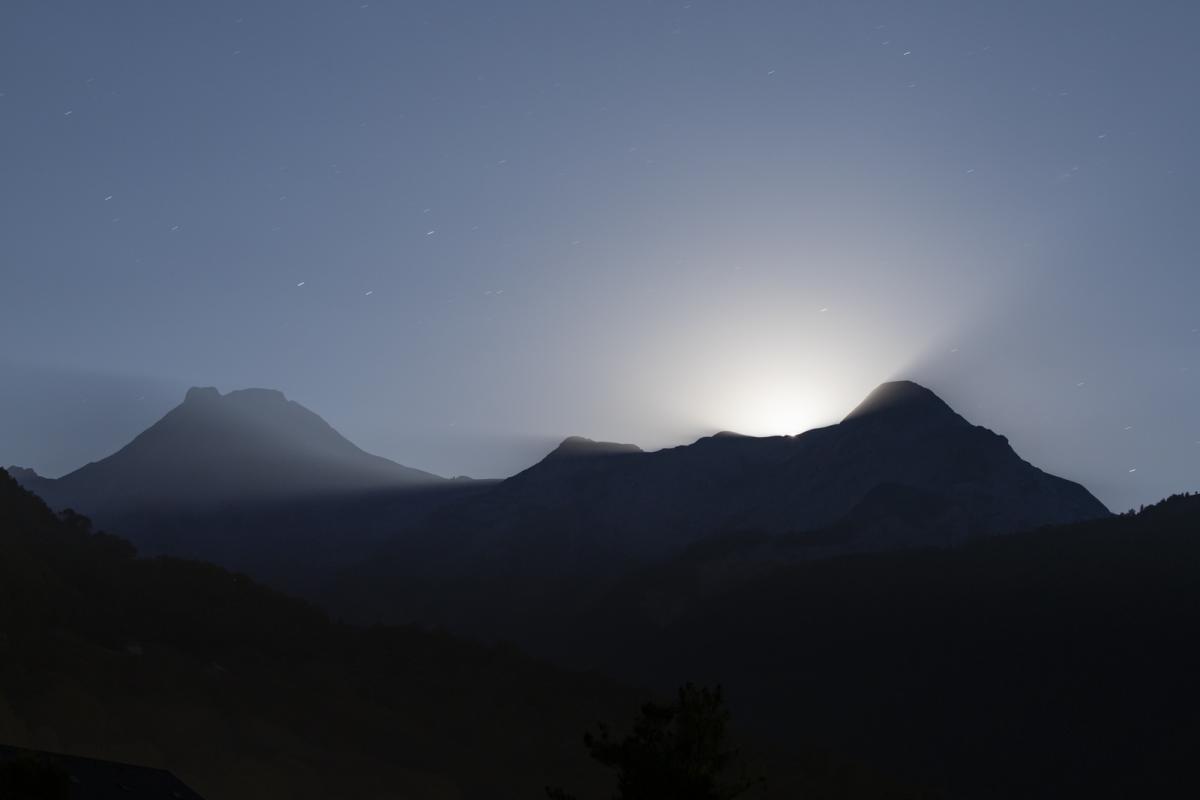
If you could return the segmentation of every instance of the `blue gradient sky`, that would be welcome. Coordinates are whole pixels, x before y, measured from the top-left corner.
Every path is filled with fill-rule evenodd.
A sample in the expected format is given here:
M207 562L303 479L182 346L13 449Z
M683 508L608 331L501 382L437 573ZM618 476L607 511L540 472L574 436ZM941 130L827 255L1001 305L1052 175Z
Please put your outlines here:
M10 2L0 9L0 459L58 474L109 452L180 400L187 385L271 386L308 405L365 448L441 474L503 475L525 466L567 433L665 446L720 429L789 434L838 419L878 382L900 376L925 382L969 418L1006 434L1026 459L1084 483L1117 510L1200 484L1200 224L1197 4L1051 2L219 2Z

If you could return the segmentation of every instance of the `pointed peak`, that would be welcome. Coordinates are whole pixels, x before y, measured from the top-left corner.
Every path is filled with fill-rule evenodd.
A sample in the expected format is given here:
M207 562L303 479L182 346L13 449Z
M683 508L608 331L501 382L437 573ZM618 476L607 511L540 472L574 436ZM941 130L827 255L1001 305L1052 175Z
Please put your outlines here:
M553 451L546 457L549 459L574 458L613 455L628 453L639 453L643 451L637 445L629 444L597 441L579 436L569 436Z
M900 380L882 384L870 393L843 421L848 421L881 415L930 418L940 417L961 419L948 404L930 390L912 381Z

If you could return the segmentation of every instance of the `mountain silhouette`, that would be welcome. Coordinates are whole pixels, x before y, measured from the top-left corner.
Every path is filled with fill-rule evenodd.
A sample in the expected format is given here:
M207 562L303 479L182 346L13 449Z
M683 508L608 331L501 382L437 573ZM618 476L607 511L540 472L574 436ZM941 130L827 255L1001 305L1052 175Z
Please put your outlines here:
M185 510L324 494L335 494L442 482L440 477L362 451L316 414L275 390L247 389L222 394L211 388L191 388L182 403L116 453L53 481L28 470L13 468L9 473L56 508L68 506L96 515L125 511Z
M637 445L607 442L598 442L581 436L571 436L559 444L545 459L557 461L582 458L586 458L627 453L639 453L644 452Z
M922 420L938 420L946 422L953 418L966 423L954 410L932 391L912 381L901 380L882 384L870 393L843 421L882 416L893 424L911 425Z
M1106 516L1108 510L1081 485L1043 472L1018 457L1004 437L966 421L929 389L902 380L880 386L840 423L794 436L755 437L724 433L651 453L632 445L570 437L531 468L500 482L451 482L362 452L314 414L275 391L192 389L183 403L117 453L54 481L14 469L17 479L57 508L72 507L131 537L142 551L210 559L303 593L334 569L351 569L353 592L375 612L401 577L416 591L426 579L601 579L672 558L707 540L740 533L768 537L773 545L754 550L757 558L796 560L842 553L956 545L973 538Z
M754 437L726 433L702 438L693 444L656 451L571 437L533 467L435 514L424 528L444 546L442 568L452 572L479 569L529 575L614 570L669 557L710 536L739 531L804 539L804 532L841 530L838 552L958 544L971 538L1109 515L1104 505L1079 484L1046 473L1021 459L1002 436L966 421L929 389L908 381L882 384L840 423L794 436ZM397 556L420 539L419 531L394 544Z

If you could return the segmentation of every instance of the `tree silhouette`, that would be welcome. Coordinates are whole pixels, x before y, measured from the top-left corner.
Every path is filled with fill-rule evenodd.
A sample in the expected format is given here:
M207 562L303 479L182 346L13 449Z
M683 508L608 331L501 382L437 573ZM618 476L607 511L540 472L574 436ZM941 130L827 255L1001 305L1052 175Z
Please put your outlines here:
M690 683L679 689L675 702L668 704L645 703L635 721L632 732L620 740L614 739L608 728L601 723L596 732L585 732L584 742L594 760L616 771L618 790L615 800L733 800L763 781L748 778L737 751L728 743L729 713L725 706L721 688L697 687ZM549 800L574 800L573 796L561 789L546 787Z

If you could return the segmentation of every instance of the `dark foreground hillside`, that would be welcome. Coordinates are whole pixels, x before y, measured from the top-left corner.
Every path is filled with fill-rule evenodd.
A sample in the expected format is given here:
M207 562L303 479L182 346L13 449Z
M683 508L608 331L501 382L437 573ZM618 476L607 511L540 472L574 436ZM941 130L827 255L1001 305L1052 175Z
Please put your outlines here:
M1183 797L1200 793L1200 539L1200 496L1176 496L1139 513L979 541L959 549L864 555L765 570L738 553L762 548L758 539L727 543L643 575L612 594L588 627L590 641L607 641L603 652L578 643L591 662L636 681L669 681L680 670L699 682L718 677L740 690L742 720L780 736L817 738L833 749L896 770L951 797ZM674 609L665 622L645 613L650 607Z
M90 533L83 518L59 518L0 472L0 743L167 767L211 800L243 798L537 797L546 782L595 786L598 776L580 745L580 733L597 719L619 719L609 711L635 709L640 696L545 667L507 651L463 644L439 635L400 629L357 630L332 624L319 612L261 587L245 578L206 564L165 559L137 559L123 539Z
M614 777L589 760L582 733L601 721L619 732L647 697L596 678L558 670L503 647L486 647L411 628L357 628L331 623L323 613L218 567L198 562L138 558L125 540L93 531L85 517L55 514L0 469L0 744L168 768L209 800L279 798L538 798L546 785L571 786L582 800L610 796ZM771 796L866 798L917 796L861 766L829 757L818 741L798 746L745 748L755 774L770 776Z

